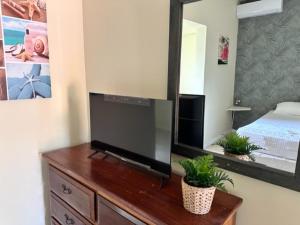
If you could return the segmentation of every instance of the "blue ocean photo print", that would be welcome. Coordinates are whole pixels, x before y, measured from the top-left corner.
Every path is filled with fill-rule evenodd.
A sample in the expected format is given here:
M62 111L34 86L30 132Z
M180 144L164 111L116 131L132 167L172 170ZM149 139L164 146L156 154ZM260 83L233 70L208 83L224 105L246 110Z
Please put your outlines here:
M47 27L45 23L40 23L29 21L22 20L8 17L2 17L2 25L4 32L4 45L6 62L20 62L33 63L31 62L40 63L49 63L49 51L48 46Z
M8 92L8 96L9 100L27 99L40 98L51 98L51 85L49 71L49 64L18 64L16 67L16 64L7 64L7 70Z

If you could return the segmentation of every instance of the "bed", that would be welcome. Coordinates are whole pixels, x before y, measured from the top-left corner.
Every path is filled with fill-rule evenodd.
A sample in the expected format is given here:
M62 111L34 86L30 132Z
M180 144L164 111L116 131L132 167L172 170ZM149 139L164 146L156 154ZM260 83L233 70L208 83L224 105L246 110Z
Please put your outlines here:
M263 154L267 157L275 157L296 161L297 159L299 146L300 136L300 115L281 114L274 111L271 111L266 114L254 122L246 126L239 128L237 131L240 135L249 137L251 142L264 148L264 149L256 151L255 154Z

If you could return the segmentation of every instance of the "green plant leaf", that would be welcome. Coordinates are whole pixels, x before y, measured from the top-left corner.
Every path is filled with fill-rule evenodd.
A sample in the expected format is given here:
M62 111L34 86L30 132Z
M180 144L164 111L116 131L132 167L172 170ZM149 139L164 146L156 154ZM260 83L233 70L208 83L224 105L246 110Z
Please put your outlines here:
M229 176L223 171L217 168L213 155L208 155L204 156L201 156L194 159L189 159L181 160L179 161L180 165L185 169L186 175L184 179L186 183L187 183L192 186L204 188L215 187L224 191L226 191L224 183L227 181L233 185L233 180L229 178Z
M241 136L236 132L232 132L228 134L223 138L215 144L222 146L223 147L225 152L227 152L231 154L240 155L251 155L252 152L256 150L263 149L263 148L257 145L255 145L249 142L249 137Z

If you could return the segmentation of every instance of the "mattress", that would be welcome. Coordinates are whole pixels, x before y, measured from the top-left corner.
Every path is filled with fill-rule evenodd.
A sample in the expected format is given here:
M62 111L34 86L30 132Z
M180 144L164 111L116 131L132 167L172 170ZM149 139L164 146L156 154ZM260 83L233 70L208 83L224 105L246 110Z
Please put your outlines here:
M275 114L274 111L271 111L262 117L254 122L246 126L239 128L237 131L238 134L249 137L250 141L251 142L264 148L263 150L254 151L258 153L262 153L266 155L278 157L287 159L292 160L297 160L299 146L300 136L300 116L287 115L279 114Z

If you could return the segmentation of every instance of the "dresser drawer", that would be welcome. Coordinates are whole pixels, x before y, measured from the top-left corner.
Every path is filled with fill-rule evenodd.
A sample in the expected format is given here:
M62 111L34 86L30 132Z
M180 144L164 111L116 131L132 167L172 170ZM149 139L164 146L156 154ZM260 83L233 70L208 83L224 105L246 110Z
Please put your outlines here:
M105 199L99 196L98 197L98 224L101 225L147 225L128 213L118 207Z
M62 225L60 224L59 224L53 217L51 220L51 225Z
M50 166L49 171L50 188L52 192L53 192L71 206L88 219L95 222L95 196L94 192L90 190L73 179L69 177L53 167Z
M51 193L50 203L51 215L60 223L58 224L65 225L93 225L88 221L82 216L60 199L55 194Z

